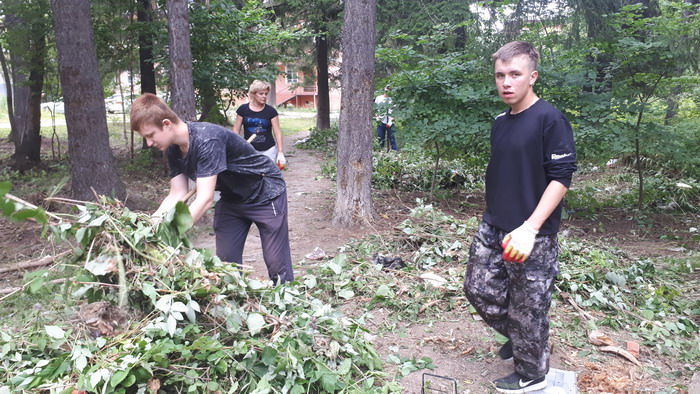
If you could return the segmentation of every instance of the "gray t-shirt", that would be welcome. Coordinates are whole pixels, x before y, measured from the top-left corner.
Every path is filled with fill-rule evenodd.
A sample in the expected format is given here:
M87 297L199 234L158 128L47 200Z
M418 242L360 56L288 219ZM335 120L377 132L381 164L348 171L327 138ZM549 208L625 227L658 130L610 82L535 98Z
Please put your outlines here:
M171 145L166 152L170 167L170 176L174 177L183 173L195 182L198 177L206 177L217 175L216 190L220 191L222 200L236 203L259 204L267 202L282 194L287 188L279 169L271 160L253 148L254 147L237 134L221 126L205 122L187 122L190 140L188 153L183 157L178 145Z

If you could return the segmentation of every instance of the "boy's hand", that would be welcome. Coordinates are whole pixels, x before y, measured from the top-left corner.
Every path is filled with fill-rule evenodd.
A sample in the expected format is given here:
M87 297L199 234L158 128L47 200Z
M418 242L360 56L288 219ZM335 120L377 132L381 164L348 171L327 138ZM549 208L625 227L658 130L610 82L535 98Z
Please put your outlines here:
M277 158L276 163L279 169L282 170L286 167L286 159L283 153L281 152L280 151L277 155Z
M538 233L526 220L522 225L506 235L503 240L502 246L504 250L503 255L503 259L507 261L522 263L528 258L534 246L535 238Z

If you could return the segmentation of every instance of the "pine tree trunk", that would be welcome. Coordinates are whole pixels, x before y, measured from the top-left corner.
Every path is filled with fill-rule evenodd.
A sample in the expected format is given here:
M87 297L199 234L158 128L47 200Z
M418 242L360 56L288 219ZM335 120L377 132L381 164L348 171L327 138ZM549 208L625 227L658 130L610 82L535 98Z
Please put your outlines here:
M345 0L344 28L342 38L343 59L341 80L343 91L341 102L340 127L337 156L337 175L336 179L337 195L334 211L333 224L340 227L352 227L368 223L372 220L373 212L371 195L372 151L372 139L373 133L371 125L373 97L374 57L376 34L375 26L376 20L376 0Z
M317 95L318 93L317 110L316 127L321 130L330 128L330 102L329 81L328 58L328 42L326 38L322 36L316 36L316 53L317 75Z
M13 94L12 87L13 85L8 66L6 58L4 54L4 49L0 45L0 63L2 66L3 76L6 86L7 108L9 121L11 129L10 138L12 138L12 133L16 130L16 126L14 114L13 101Z
M91 200L95 198L94 193L111 196L121 199L125 197L125 189L116 171L116 165L109 142L103 91L98 70L97 56L90 15L90 0L51 0L56 36L60 82L63 88L71 169L72 192L74 199Z
M172 109L183 121L194 121L196 117L195 99L192 72L192 58L191 54L189 20L188 2L184 0L167 0L168 24L171 66L170 75Z
M156 94L156 78L153 59L153 36L147 27L140 30L138 39L139 45L139 59L141 83L141 93L151 93ZM137 20L145 25L152 23L153 7L152 0L139 0L137 15Z

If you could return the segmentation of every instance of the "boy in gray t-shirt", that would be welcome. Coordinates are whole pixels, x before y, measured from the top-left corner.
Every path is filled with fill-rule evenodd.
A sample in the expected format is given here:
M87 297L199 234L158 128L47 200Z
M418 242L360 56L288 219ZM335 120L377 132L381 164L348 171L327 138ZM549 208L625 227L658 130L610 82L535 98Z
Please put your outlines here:
M199 220L213 202L214 191L221 191L221 198L215 206L214 224L217 256L223 260L241 264L244 244L251 225L255 223L260 232L263 254L270 278L277 284L294 280L288 234L286 185L280 171L274 163L258 152L240 136L221 126L203 122L184 122L157 96L146 93L133 102L131 113L131 127L147 140L148 145L166 152L170 167L170 192L153 215L159 217L173 207L188 191L188 178L196 182L197 195L189 207L194 221Z

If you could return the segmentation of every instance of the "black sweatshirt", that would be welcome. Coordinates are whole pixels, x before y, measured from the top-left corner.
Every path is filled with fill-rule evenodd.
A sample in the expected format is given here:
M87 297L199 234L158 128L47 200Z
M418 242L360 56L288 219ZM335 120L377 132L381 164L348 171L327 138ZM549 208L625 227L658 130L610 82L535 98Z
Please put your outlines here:
M571 182L572 175L576 170L576 155L572 129L568 120L562 113L543 99L539 99L536 103L524 111L514 115L510 115L510 109L496 117L492 125L491 140L491 154L486 173L486 211L483 219L491 225L502 230L509 232L520 226L532 214L549 183L556 180L568 188ZM549 235L558 233L561 217L561 202L539 230L540 235Z

